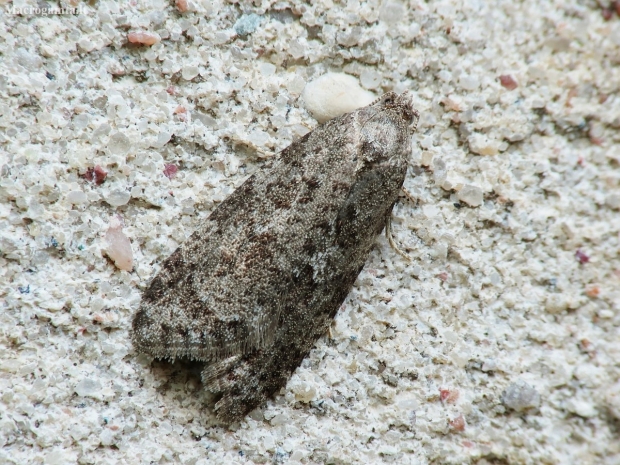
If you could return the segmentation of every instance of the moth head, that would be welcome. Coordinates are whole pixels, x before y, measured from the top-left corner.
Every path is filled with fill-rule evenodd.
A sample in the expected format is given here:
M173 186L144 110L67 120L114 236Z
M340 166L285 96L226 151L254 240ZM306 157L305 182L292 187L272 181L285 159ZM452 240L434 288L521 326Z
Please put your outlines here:
M358 110L358 120L361 130L358 136L358 147L360 148L359 169L363 170L385 161L395 159L406 159L410 153L411 136L416 127L419 115L413 106L411 97L408 93L398 94L394 92L388 92L367 107Z
M406 91L400 95L394 92L388 92L375 101L373 105L386 112L395 118L400 119L409 127L412 133L416 130L419 119L419 112L414 108L412 96Z

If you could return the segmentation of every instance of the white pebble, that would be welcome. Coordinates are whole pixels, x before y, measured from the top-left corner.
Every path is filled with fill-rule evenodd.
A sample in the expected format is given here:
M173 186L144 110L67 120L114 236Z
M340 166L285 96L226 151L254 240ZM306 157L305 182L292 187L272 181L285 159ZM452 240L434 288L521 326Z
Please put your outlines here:
M45 455L44 463L47 465L62 465L73 462L76 457L71 457L71 454L67 451L63 449L58 449L50 452Z
M404 410L414 410L418 408L419 408L419 402L414 398L408 398L410 399L406 399L400 400L397 404L399 409Z
M374 89L378 87L381 83L383 78L382 74L373 69L365 68L360 75L360 79L362 86L368 89Z
M533 387L521 380L518 381L508 386L502 397L502 402L505 406L518 412L523 411L529 408L534 408L539 406L540 402L540 395Z
M497 369L497 364L495 360L489 359L485 361L484 361L482 366L481 369L483 372L489 372L493 371Z
M374 94L362 88L359 84L358 80L352 76L342 73L327 73L308 83L304 89L302 96L305 103L305 107L313 116L320 123L356 109L370 104L375 98Z
M290 79L287 85L287 89L291 94L296 95L300 95L303 91L306 84L305 80L300 76L296 75Z
M163 130L159 132L159 133L155 142L151 145L156 148L161 148L165 146L170 140L172 136L171 132L167 130Z
M382 7L380 11L380 20L389 24L398 22L402 20L406 15L406 10L404 5L398 2L386 2Z
M77 384L75 388L75 392L80 396L85 397L94 395L98 393L101 389L101 385L99 381L93 380L89 378L84 378Z
M110 136L108 147L111 153L117 155L126 155L129 151L131 147L131 143L128 137L121 133L118 132Z
M480 82L478 78L474 76L468 75L464 75L460 77L459 82L460 85L464 90L471 91L477 90L480 84Z
M480 155L495 155L499 153L500 147L500 142L496 140L490 138L483 134L475 133L468 137L468 141L469 147L471 151Z
M294 386L295 400L307 403L315 399L317 394L315 387L307 383L301 383Z
M107 429L105 429L100 435L100 441L101 445L105 446L109 446L115 443L115 439L114 434L111 430Z
M566 405L568 410L573 413L583 418L591 418L597 416L597 411L595 407L592 403L579 399L572 398L567 401Z
M608 408L609 412L616 420L620 420L620 382L617 382L607 390L605 397L606 407Z
M30 52L24 48L18 48L15 53L17 59L17 63L30 71L35 71L39 69L42 65L42 61L40 57L36 54Z
M303 57L305 53L305 47L296 40L293 40L289 45L289 52L294 59L298 59Z
M253 13L251 14L245 14L240 17L236 22L233 27L236 33L241 36L245 36L255 31L259 26L261 21L261 17Z
M425 217L430 218L434 218L439 216L441 212L441 211L438 206L434 205L424 205L422 208L423 213Z
M93 50L95 46L95 44L87 38L83 38L78 41L78 45L80 49L86 52L89 52Z
M248 136L248 140L253 144L258 147L263 147L269 142L270 138L269 134L263 131L259 130L253 130Z
M83 191L79 190L80 191L72 191L67 194L67 201L75 205L77 204L81 204L87 202L87 197L85 193Z
M483 194L480 188L476 186L469 185L465 185L457 194L457 198L461 201L473 207L477 207L481 205L483 200Z
M190 81L196 77L198 75L199 71L198 67L194 66L191 66L187 65L189 66L184 66L182 70L182 76L184 80Z
M290 459L292 461L301 461L301 460L304 456L303 452L299 451L301 450L296 450L291 454Z
M607 206L608 206L613 209L619 210L620 208L620 194L611 194L607 196L606 201Z
M270 422L272 426L277 426L285 424L288 420L289 419L286 415L282 414L279 414L272 418Z
M261 63L259 67L261 74L265 77L270 77L274 75L276 71L276 66L270 63Z
M105 197L105 201L112 206L116 207L126 205L129 201L131 196L129 192L117 190L111 192Z
M548 296L546 300L545 306L545 310L550 313L556 314L562 312L568 308L568 304L567 300L564 295L560 294L553 294Z

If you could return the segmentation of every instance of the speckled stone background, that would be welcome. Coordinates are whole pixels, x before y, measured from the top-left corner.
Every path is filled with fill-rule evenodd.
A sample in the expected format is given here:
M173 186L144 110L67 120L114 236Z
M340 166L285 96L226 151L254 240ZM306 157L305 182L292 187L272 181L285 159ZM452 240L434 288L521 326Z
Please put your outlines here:
M44 14L24 8L59 4L1 0L0 21L0 462L20 464L231 464L235 463L564 464L620 464L620 25L619 6L595 1L331 1L230 2L199 0L74 3L78 14ZM411 92L422 115L405 186L418 202L403 201L394 209L394 239L414 260L409 264L382 237L332 326L278 397L230 428L215 423L195 366L153 361L134 353L127 333L141 293L160 264L228 194L273 154L318 124L313 108L338 104L321 86L304 88L329 72L352 75L356 85L340 85L344 100L391 90Z

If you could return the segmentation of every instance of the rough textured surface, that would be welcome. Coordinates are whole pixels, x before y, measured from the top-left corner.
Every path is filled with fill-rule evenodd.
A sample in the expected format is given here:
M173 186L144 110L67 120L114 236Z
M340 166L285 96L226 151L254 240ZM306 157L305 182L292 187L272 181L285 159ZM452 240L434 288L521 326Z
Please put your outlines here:
M419 118L407 93L398 95L390 91L371 105L331 120L293 143L246 181L209 216L196 232L162 264L162 269L146 290L132 326L134 346L141 352L167 359L187 358L206 362L202 377L205 388L222 396L215 407L218 418L228 422L239 420L283 387L320 336L324 334L362 269L377 236L386 225L405 179L411 148L411 138Z
M620 381L620 250L619 16L606 10L610 3L580 0L537 2L493 1L332 2L166 2L84 2L80 16L0 16L0 463L169 463L194 465L244 463L502 463L509 464L620 463ZM408 89L421 116L404 186L418 201L396 204L392 230L398 245L415 260L407 264L380 235L365 267L330 328L279 394L230 429L218 425L209 406L212 400L191 366L158 362L133 352L129 330L142 294L162 263L235 189L265 164L263 153L280 151L317 125L299 97L307 83L330 71L348 73L374 94ZM123 232L131 241L135 271L120 271L102 253L111 216L123 217ZM129 32L157 33L161 42L149 46L128 43ZM234 27L242 17L260 16L248 29L240 37ZM524 393L528 398L516 397L520 412L504 405L505 393ZM91 180L98 166L107 174L100 184ZM537 395L538 406L526 408Z

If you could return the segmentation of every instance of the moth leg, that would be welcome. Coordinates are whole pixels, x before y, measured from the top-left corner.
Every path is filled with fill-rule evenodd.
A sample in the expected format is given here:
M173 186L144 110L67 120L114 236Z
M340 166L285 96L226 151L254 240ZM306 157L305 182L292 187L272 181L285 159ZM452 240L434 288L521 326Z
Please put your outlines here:
M242 140L236 136L233 140L234 143L242 145L255 151L259 159L269 159L275 157L276 153L262 148L250 141L246 140Z
M394 240L392 235L391 224L391 214L386 221L386 226L385 230L386 236L390 245L398 254L402 256L408 261L413 261L411 257L399 248ZM407 199L414 204L417 204L417 199L405 188L401 186L401 189Z
M273 158L276 154L277 153L271 151L265 150L255 145L252 145L252 147L257 153L260 159L266 159Z
M406 189L403 187L401 187L402 192L404 193L406 198L415 205L418 203L416 198Z
M393 250L410 262L413 261L411 257L399 248L394 240L392 235L391 224L391 215L387 218L385 230L386 237L389 243Z

